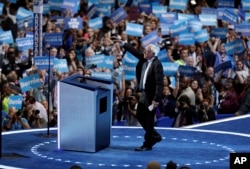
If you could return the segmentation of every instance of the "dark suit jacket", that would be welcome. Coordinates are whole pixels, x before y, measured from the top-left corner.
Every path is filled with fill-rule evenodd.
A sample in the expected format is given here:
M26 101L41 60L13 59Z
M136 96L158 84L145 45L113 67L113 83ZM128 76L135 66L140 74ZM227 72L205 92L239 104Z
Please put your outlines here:
M149 106L153 100L159 102L161 101L163 89L163 67L160 60L159 60L156 56L152 62L147 74L147 77L145 85L145 89L141 96L139 101L143 103L147 106ZM124 48L138 58L139 60L136 67L136 78L139 85L140 83L142 67L143 63L147 61L144 57L143 53L136 50L130 45L125 43Z

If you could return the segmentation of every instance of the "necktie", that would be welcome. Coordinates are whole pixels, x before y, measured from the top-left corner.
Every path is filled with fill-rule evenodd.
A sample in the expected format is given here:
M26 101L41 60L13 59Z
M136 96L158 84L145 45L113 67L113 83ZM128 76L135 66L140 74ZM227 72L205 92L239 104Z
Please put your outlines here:
M141 75L140 82L139 86L140 90L143 90L143 80L147 66L148 66L148 62L146 62L148 61L144 62L142 69Z

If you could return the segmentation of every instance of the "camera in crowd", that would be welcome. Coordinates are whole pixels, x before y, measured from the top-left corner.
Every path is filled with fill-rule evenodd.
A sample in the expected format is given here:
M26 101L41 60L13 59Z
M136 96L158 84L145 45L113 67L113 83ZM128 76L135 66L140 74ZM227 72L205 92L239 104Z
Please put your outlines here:
M127 103L131 103L131 102L133 99L133 97L129 96L131 97L127 97L122 100Z
M204 104L201 104L200 106L200 110L208 110L208 105Z
M40 110L33 110L33 114L38 115L40 112Z

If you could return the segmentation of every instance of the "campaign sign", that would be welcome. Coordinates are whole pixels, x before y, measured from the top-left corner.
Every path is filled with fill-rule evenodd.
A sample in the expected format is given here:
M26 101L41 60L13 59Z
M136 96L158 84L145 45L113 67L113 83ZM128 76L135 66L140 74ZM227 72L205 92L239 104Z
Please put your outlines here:
M63 1L64 0L49 0L49 2L48 2L50 6L50 10L54 10L61 11L62 8L61 8Z
M228 29L226 28L212 28L210 35L210 37L220 38L221 39L225 39L228 32Z
M64 21L65 25L64 29L66 30L71 29L82 29L83 27L83 23L82 18L78 17L79 18L65 18Z
M166 6L158 5L152 5L152 13L156 14L157 15L164 13L168 12L167 11L167 7Z
M209 39L209 35L208 34L207 29L202 29L202 30L195 32L194 31L194 36L195 42L200 43L207 41Z
M175 24L169 28L170 35L173 37L177 36L183 33L188 33L187 24L185 21L181 21L183 22L180 22L176 24Z
M226 61L220 64L214 68L214 72L217 73L222 70L224 70L229 69L233 67L232 61L230 60L231 61Z
M143 25L139 24L131 23L127 22L126 25L126 34L129 35L134 36L138 36L138 37L142 36L143 32Z
M93 29L99 29L103 27L103 18L101 17L97 17L93 19L90 19L88 22L89 27Z
M110 16L111 19L116 23L118 23L127 17L127 13L124 9L124 8L121 7L119 8L113 12Z
M217 15L217 9L215 8L210 8L202 7L201 12L203 14L213 14Z
M50 6L47 2L47 4L43 4L43 14L49 14L50 10Z
M179 44L182 45L194 45L195 44L194 35L193 33L182 33L184 34L180 34L178 40L179 40Z
M32 37L33 38L34 37L34 33L29 31L27 31L25 35L26 38Z
M234 8L234 0L217 0L218 6L220 8Z
M202 23L200 21L194 20L189 20L188 23L188 28L190 32L194 32L199 31L202 29Z
M22 7L19 7L17 13L16 17L17 19L17 20L31 16L33 16L33 12Z
M111 5L113 7L115 3L115 0L100 0L98 1L100 4L107 5Z
M245 47L244 47L242 39L238 39L234 40L235 42L235 53L238 54L242 53L245 49Z
M224 10L225 12L226 8L217 8L217 19L223 20Z
M141 41L144 48L145 47L150 44L156 44L160 41L160 37L159 37L157 32L155 31L153 31L151 32L142 38L141 37Z
M148 14L152 13L152 8L150 3L139 3L138 6L139 11L142 12L146 12L144 13Z
M195 73L197 69L196 67L188 66L186 66L180 65L178 71L179 69L180 76L194 77Z
M124 63L123 64L123 68L125 75L125 79L129 80L129 77L131 79L135 79L135 75L136 67L137 63L134 63L126 62Z
M238 16L234 13L226 9L226 11L225 9L222 17L222 20L226 21L234 25L238 23Z
M237 32L241 33L243 36L250 36L250 24L248 23L244 24L242 24L236 25L234 27L234 31Z
M9 108L14 107L17 109L21 109L22 107L23 97L20 95L10 95L9 98Z
M171 62L162 62L163 69L164 73L164 75L171 76L176 76L179 66L179 64Z
M3 11L3 3L0 3L0 15L2 15Z
M163 62L170 62L170 60L168 56L166 48L165 48L161 50L160 50L157 56L160 61Z
M159 17L160 23L174 23L175 20L177 20L177 16L176 12L171 12L167 13L163 13L159 15Z
M63 73L68 72L68 67L66 59L54 59L53 64L53 65L57 72Z
M169 8L172 9L182 10L186 10L187 6L187 4L188 0L170 0L169 4Z
M238 16L242 19L240 20L245 21L245 10L244 12L240 6L238 8Z
M27 28L30 28L34 26L34 19L33 21L34 17L33 16L29 16L27 17L18 19L17 22L18 27L20 30L24 30L24 28L26 28L24 24L26 21L27 23Z
M49 47L56 46L62 46L63 42L63 33L45 33L44 36L44 42L45 46L51 46Z
M229 55L234 55L236 53L238 54L244 51L244 46L241 39L237 39L231 42L225 43L224 48L225 46L226 53Z
M200 20L203 26L217 26L217 14L200 14L199 16L199 20Z
M96 8L98 12L99 16L110 16L111 15L111 11L112 7L111 5L103 4L96 4Z
M199 20L197 16L192 14L188 14L178 13L178 20L181 21L197 20Z
M25 92L30 90L31 88L34 89L39 87L43 85L42 84L40 80L39 74L35 74L28 76L21 79L19 81L22 92Z
M92 71L91 74L92 77L97 77L99 78L110 79L111 81L112 77L112 73L110 72L98 72Z
M172 24L170 24L160 23L161 33L161 35L169 35L169 31Z
M77 9L79 2L79 0L63 0L62 7L62 8L67 9L73 12L74 13L78 12L77 11Z
M24 52L24 50L33 49L33 37L27 37L23 38L17 38L16 41L17 46L19 50L23 50Z
M37 56L35 57L34 58L34 62L36 66L39 70L43 69L47 70L49 68L49 64L51 69L53 67L54 59L52 56L50 59L50 63L49 60L49 56Z
M89 18L89 19L95 16L96 15L98 15L98 12L95 4L91 5L88 9L87 14L87 18Z
M86 58L86 67L91 67L91 65L95 65L99 68L98 64L99 65L100 65L104 62L105 56L106 55L93 55L95 56L87 57Z
M115 57L113 56L105 55L104 62L103 60L102 64L99 64L98 67L106 68L109 69L113 69L114 61Z
M0 34L0 42L1 44L5 43L6 44L10 44L14 43L13 36L12 37L12 33L9 29L9 31L5 31Z
M248 0L241 0L242 8L245 12L246 11L250 10L250 1Z
M138 61L138 60L134 55L127 51L126 50L126 54L125 52L123 59L122 60L123 63L137 63Z

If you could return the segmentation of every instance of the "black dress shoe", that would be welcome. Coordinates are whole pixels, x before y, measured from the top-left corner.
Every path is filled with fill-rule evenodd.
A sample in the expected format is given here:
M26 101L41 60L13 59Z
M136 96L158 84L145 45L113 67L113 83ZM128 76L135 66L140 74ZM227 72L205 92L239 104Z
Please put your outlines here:
M153 149L150 147L140 146L142 147L135 148L135 151L148 151Z

